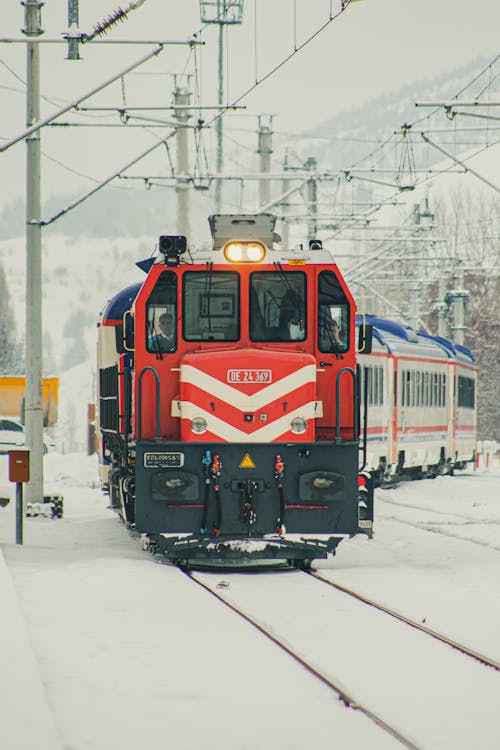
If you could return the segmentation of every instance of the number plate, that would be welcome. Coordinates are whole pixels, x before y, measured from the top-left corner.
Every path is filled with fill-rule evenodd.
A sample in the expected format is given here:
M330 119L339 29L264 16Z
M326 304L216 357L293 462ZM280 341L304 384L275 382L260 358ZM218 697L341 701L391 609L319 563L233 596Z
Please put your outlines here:
M227 383L272 383L272 371L268 369L231 369L227 371Z
M181 468L184 464L184 454L179 452L157 453L150 453L148 452L144 454L144 464L145 468Z

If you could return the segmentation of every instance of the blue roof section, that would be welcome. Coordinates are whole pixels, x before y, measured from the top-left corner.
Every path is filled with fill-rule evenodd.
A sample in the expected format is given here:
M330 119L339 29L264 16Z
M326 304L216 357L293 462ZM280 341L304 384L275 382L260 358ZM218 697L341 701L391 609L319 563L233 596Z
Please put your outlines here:
M476 360L471 350L464 346L457 344L455 344L456 349L463 354L469 358L473 362L477 361Z
M101 318L103 320L121 320L125 312L130 308L138 293L142 285L141 283L136 283L127 287L114 296L107 304L102 313Z
M374 337L391 351L391 347L383 334L386 333L393 337L398 338L406 342L418 344L420 339L424 339L428 342L431 342L446 354L447 358L451 359L457 357L457 352L470 359L471 363L475 361L474 356L470 350L465 347L450 341L440 336L430 334L423 331L416 331L409 326L406 326L397 322L370 315L361 316L357 314L356 319L356 325L359 326L363 321L374 326Z
M453 358L456 354L455 345L451 342L439 336L432 335L427 333L423 331L419 331L417 335L422 338L433 341L437 345L444 350L448 357L449 358Z
M409 341L415 341L415 333L413 329L396 322L370 315L364 316L356 316L356 323L359 324L364 321L372 325L380 331L384 331L404 340Z

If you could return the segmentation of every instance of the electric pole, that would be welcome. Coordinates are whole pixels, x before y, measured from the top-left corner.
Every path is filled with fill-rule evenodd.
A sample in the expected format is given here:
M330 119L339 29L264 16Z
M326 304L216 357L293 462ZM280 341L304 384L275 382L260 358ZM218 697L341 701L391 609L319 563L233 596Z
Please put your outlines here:
M79 51L79 41L78 37L79 17L79 0L68 0L68 53L67 60L80 60Z
M445 301L446 285L446 281L444 277L440 275L438 283L438 300L435 306L438 318L438 335L442 337L446 337L446 317L448 306Z
M209 24L215 24L219 25L218 50L218 95L219 115L216 121L217 152L216 165L217 174L222 177L223 165L223 125L222 121L223 99L223 65L224 61L223 48L223 31L225 25L237 25L242 23L243 7L243 0L200 0L200 14L203 22ZM215 192L216 213L220 213L222 208L222 179L216 180Z
M464 346L464 336L466 328L465 323L465 307L468 297L468 292L463 288L464 282L464 272L459 261L453 275L454 288L447 293L445 297L445 301L452 305L453 323L450 327L453 342Z
M41 131L37 130L26 138L27 151L26 168L26 364L25 432L27 444L30 450L30 480L27 484L26 501L39 502L43 501L43 419L42 396L43 353L42 344L41 228ZM37 0L24 0L25 26L23 32L27 37L27 82L26 121L28 129L40 119L40 72L39 57L40 45L32 40L43 33L40 25L42 3Z
M267 176L270 172L272 148L271 149L272 126L272 115L269 116L268 124L264 125L262 119L263 115L258 117L258 145L257 152L259 155L259 171L261 178L259 181L259 207L267 205L270 201L270 181Z
M174 78L175 85L174 100L174 105L179 108L174 110L174 116L178 123L178 127L176 135L177 168L176 181L177 211L177 234L185 236L189 238L189 171L188 148L188 134L187 121L190 117L189 110L185 108L190 104L190 97L189 86L181 87L177 82L177 75Z
M317 198L317 181L315 173L316 173L317 162L314 157L310 157L306 162L305 167L310 170L311 176L306 185L307 195L307 210L309 218L308 221L308 240L313 240L317 238L317 215L318 211Z
M282 246L284 249L288 249L290 244L289 237L289 227L288 218L286 214L288 206L287 198L284 198L281 204L282 214L283 214L281 227L282 233ZM284 196L288 189L288 185L289 181L285 178L282 181L282 192ZM288 156L286 153L285 156L283 166L283 170L285 173L288 169Z
M418 331L420 326L420 302L423 286L421 282L417 280L415 274L410 285L410 322L415 331Z

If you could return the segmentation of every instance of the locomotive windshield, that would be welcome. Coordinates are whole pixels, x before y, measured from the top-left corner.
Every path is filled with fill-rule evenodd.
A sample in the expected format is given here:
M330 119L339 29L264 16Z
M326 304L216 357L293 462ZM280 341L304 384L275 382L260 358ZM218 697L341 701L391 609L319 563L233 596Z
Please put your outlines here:
M204 273L196 272L185 272L183 279L183 336L186 341L238 341L240 334L239 303L239 275L234 272L214 272L210 270Z
M304 341L307 333L306 318L306 275L302 272L253 272L250 277L250 339L257 342L296 341Z

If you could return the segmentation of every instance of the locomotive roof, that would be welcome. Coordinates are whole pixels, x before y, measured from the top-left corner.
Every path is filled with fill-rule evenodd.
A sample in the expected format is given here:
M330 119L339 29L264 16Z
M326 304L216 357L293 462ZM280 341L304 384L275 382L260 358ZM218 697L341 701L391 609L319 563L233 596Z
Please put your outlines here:
M318 264L335 265L335 259L332 253L325 248L317 249L310 249L301 245L288 248L275 247L266 245L266 257L261 263L247 264L258 270L259 266L264 266L276 263L295 266L300 270L300 266ZM180 265L189 265L193 263L201 264L210 262L216 265L224 265L228 267L241 267L241 265L233 263L226 258L222 246L215 249L209 248L190 250L189 255L189 260L183 255L180 260ZM155 264L163 264L165 259L161 253L153 258Z
M101 321L108 320L122 320L124 313L129 310L139 291L142 285L141 283L134 283L119 292L109 300L101 313L100 317Z

